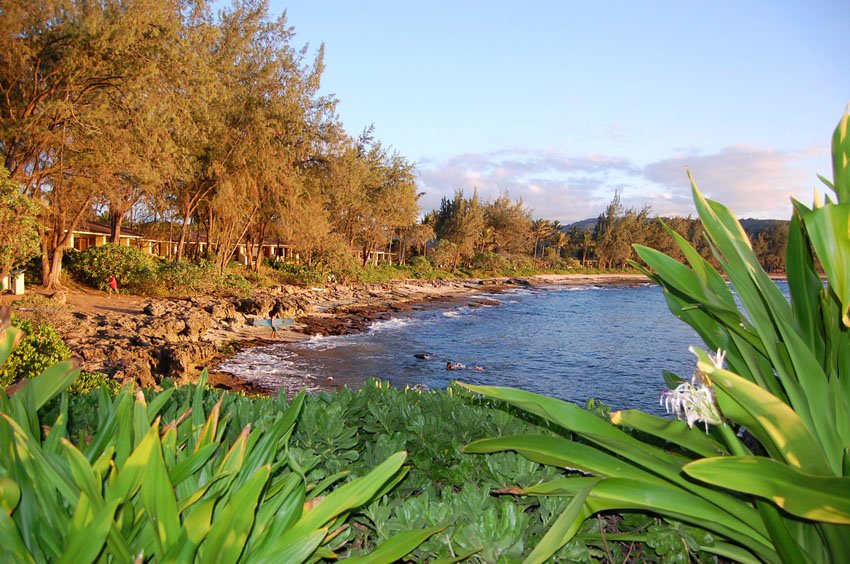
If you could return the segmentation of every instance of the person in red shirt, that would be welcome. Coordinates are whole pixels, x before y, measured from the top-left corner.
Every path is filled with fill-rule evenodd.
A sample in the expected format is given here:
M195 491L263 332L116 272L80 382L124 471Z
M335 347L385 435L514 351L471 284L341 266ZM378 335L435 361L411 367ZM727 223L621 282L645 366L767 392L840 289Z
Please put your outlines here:
M111 275L108 282L108 298L114 292L116 295L118 292L118 285L116 277L113 275Z

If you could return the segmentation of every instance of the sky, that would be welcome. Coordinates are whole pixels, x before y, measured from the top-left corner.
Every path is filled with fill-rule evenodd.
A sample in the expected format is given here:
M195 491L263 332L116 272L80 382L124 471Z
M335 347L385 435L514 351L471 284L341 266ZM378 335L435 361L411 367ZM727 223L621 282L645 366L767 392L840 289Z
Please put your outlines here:
M685 168L689 168L703 193L731 208L738 217L790 218L792 196L811 205L813 189L822 189L817 173L832 178L829 149L832 132L850 101L850 63L847 30L850 23L850 0L684 0L562 1L438 0L271 0L271 14L285 13L295 32L294 44L314 53L324 43L326 67L320 92L336 96L338 117L352 136L374 124L376 139L416 164L423 212L435 208L458 189L489 201L505 191L533 209L533 217L570 222L599 215L618 190L626 207L649 207L656 215L695 215Z

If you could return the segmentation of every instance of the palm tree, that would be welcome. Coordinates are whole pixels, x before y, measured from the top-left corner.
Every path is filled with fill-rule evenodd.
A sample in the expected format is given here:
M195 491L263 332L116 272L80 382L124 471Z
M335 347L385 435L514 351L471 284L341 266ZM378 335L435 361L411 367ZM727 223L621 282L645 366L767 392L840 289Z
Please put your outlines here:
M552 225L550 221L545 219L537 219L532 222L531 227L531 231L535 238L534 251L534 259L538 258L538 248L541 242L543 241L552 234ZM542 250L541 255L542 257Z

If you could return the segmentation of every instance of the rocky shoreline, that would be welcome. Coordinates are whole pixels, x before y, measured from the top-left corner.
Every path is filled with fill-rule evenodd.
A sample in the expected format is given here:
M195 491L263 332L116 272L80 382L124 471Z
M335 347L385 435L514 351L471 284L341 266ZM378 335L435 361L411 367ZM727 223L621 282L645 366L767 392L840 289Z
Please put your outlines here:
M456 302L474 303L473 293L496 292L520 286L539 286L563 284L606 284L641 283L647 281L642 275L541 275L529 278L439 281L410 280L368 285L331 285L320 288L282 286L256 292L251 297L196 297L167 299L121 296L107 299L103 293L83 290L71 291L64 297L65 305L45 300L40 302L21 301L16 309L19 315L47 321L54 325L74 354L80 358L84 370L108 373L121 382L132 381L144 387L156 387L166 377L182 383L193 381L204 367L210 369L210 383L221 388L252 393L265 393L237 375L215 370L216 365L243 348L277 342L290 342L316 335L340 335L364 331L373 321L390 318L396 313L418 307L444 307ZM296 319L272 341L269 328L253 326L255 320L267 319L272 315Z

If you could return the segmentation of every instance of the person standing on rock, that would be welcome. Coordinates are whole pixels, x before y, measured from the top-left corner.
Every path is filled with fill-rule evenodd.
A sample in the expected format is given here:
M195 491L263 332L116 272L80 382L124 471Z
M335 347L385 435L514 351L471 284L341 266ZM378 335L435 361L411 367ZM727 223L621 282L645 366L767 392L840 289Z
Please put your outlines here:
M108 297L110 297L113 292L117 295L118 293L118 285L116 277L113 275L111 275L108 282L108 290L107 288Z
M276 324L275 322L277 317L276 314L271 314L270 320L271 324L271 338L274 338L273 339L277 337L277 329Z

